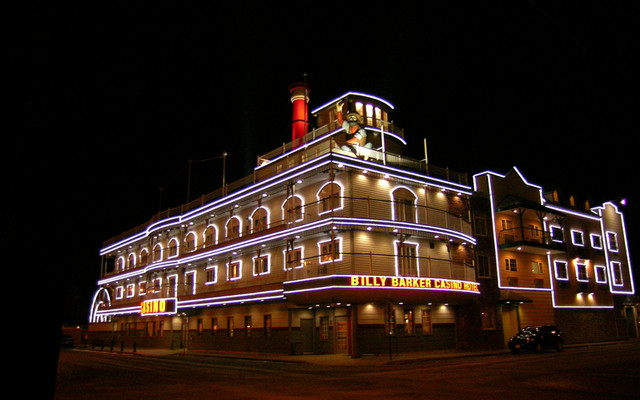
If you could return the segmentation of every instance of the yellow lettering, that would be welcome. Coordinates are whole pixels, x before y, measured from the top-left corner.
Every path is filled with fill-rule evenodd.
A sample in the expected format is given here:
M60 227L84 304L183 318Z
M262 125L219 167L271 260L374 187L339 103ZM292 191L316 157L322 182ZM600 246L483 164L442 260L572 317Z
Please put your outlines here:
M398 278L392 278L391 284L392 282L392 287L398 287Z
M355 276L352 276L351 279L351 286L358 286L359 280L359 278Z
M386 286L386 279L388 278L384 277L382 277L380 278L381 282L381 286Z
M159 300L159 312L164 313L166 310L166 302L165 300L161 300L160 302Z

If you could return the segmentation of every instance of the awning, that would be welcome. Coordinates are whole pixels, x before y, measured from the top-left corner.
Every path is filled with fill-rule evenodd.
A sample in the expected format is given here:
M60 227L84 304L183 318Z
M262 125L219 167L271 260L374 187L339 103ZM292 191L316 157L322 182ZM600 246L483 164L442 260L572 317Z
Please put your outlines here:
M529 303L533 302L533 300L522 295L514 291L508 290L506 291L502 291L499 299L499 303L503 304L516 303Z

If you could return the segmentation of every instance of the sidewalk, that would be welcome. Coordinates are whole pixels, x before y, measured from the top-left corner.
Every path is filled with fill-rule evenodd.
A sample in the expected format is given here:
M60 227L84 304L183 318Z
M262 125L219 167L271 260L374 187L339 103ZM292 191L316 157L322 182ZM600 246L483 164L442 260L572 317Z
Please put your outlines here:
M355 358L348 355L336 354L325 354L291 355L256 353L225 352L209 350L169 349L155 349L139 348L134 352L132 348L124 348L123 351L113 351L113 353L155 357L166 356L191 356L225 358L251 360L266 362L275 362L327 366L370 366L399 365L420 362L468 357L479 357L506 354L510 354L509 349L482 350L460 351L454 349L437 351L394 354L367 355ZM635 342L640 344L640 340L627 340L606 342L571 344L565 346L566 350L582 347L612 345L622 343Z

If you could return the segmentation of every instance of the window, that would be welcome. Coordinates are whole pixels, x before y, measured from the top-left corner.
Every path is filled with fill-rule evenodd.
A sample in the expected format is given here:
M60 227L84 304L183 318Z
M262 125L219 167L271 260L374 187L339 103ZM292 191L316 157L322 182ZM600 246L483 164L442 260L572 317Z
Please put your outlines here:
M203 330L203 319L199 318L197 320L197 336L202 336Z
M170 240L168 250L168 257L177 257L178 255L178 240L174 238Z
M328 240L330 241L322 242L318 243L320 256L320 263L326 263L334 261L341 261L340 239Z
M245 337L251 337L252 329L252 317L250 316L245 316L244 319L244 323Z
M329 339L329 317L327 316L322 316L324 317L320 317L320 335L319 340L322 341L328 341Z
M554 263L555 269L555 273L556 279L561 280L569 280L568 273L567 263L563 261L555 261Z
M127 294L126 292L126 297L129 298L133 297L135 293L135 284L129 284L126 286Z
M185 273L185 294L187 295L191 295L196 294L196 273L197 272L193 271L191 272Z
M146 295L147 291L147 282L145 281L141 282L139 282L138 287L138 294L139 296L143 296Z
M617 234L613 232L607 232L607 236L608 246L609 250L613 252L617 252L618 250L617 238Z
M505 261L506 270L508 271L517 272L517 263L516 259L510 258L506 258Z
M393 205L393 219L397 221L412 222L416 222L416 208L417 196L412 192L406 188L400 187L393 191L392 195Z
M622 286L623 284L623 280L621 263L619 262L613 261L615 262L611 262L611 268L612 272L613 284L616 286Z
M237 262L233 262L227 263L227 274L228 280L237 280L241 278L241 262L239 261L235 261Z
M213 336L217 335L218 331L218 322L217 317L213 317L212 319L211 317L211 332Z
M268 228L268 214L266 208L260 207L255 210L251 217L252 223L252 231L257 232Z
M146 265L148 262L148 253L147 249L143 249L140 254L140 262L142 265Z
M600 250L603 248L602 245L602 239L600 235L595 234L591 234L590 236L591 240L591 246L595 249Z
M234 335L234 317L230 316L232 317L227 317L227 333L229 337L233 337Z
M122 299L124 295L124 290L122 286L120 286L116 288L116 299Z
M532 273L537 274L542 274L543 272L543 266L542 262L534 261L532 261L531 265L532 269Z
M431 309L423 309L422 312L422 334L425 335L431 335L432 333L432 324L431 313Z
M272 321L271 316L270 314L266 314L265 316L264 314L264 336L267 337L271 337L272 333Z
M265 255L263 256L254 257L253 260L253 275L255 276L267 274L270 272L269 261L269 255Z
M583 282L588 282L588 277L587 268L586 264L577 263L576 266L576 270L577 280Z
M577 246L584 246L584 243L583 232L579 231L572 230L571 233L572 239L572 243Z
M404 334L407 335L413 335L414 333L414 317L413 310L409 309L405 309L404 312Z
M480 236L486 236L488 231L487 230L487 219L485 215L482 215L474 214L474 234Z
M124 257L119 257L117 261L117 270L120 271L124 271L125 269L125 261Z
M190 232L186 235L185 240L185 251L190 252L195 251L197 247L196 236L195 232Z
M217 240L217 229L212 225L208 225L203 234L204 238L204 246L207 247L211 246L215 244Z
M157 262L162 260L163 256L162 251L162 247L160 244L156 244L154 247L153 252L153 262Z
M328 183L321 188L317 195L318 199L319 209L319 215L333 210L342 209L341 198L341 188L338 184L332 183Z
M235 217L231 217L227 222L225 226L226 232L226 238L228 239L232 239L240 237L240 232L241 226L239 218Z
M129 269L135 268L136 262L135 263L136 259L135 254L131 253L130 255L129 253L127 265Z
M486 308L481 310L481 326L483 330L492 330L496 329L495 322L495 311L490 308Z
M217 280L217 269L218 271L217 265L215 266L210 266L206 268L206 285L216 284Z
M505 219L501 219L501 227L500 238L501 236L503 242L508 243L515 241L515 239L513 227L513 221Z
M417 252L418 245L414 243L402 242L398 241L396 244L396 275L401 276L419 276Z
M167 297L176 297L177 281L177 276L175 275L171 275L173 276L168 277L167 292Z
M283 220L287 223L291 223L303 220L303 204L301 199L297 196L291 196L284 202L282 207L283 211Z
M551 226L551 237L554 242L564 243L563 232L561 227L555 226Z
M478 264L477 267L477 271L478 277L490 277L489 258L488 256L484 255L478 255L477 260Z
M302 261L302 248L298 247L293 249L284 251L285 259L285 270L290 270L296 268L300 268L303 266Z
M599 265L594 266L595 272L595 278L597 283L605 283L607 282L606 275L606 270L605 266Z
M390 306L385 307L385 321L386 335L390 336L394 336L396 333L396 322L395 311L393 307L394 306L388 305Z

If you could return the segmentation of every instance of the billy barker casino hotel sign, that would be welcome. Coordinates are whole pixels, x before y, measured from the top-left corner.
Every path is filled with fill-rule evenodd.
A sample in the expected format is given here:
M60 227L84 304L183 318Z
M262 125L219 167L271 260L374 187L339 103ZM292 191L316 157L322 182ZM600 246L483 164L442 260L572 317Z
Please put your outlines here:
M376 288L383 289L413 289L429 291L450 291L472 293L479 293L479 284L474 282L438 278L406 277L364 276L329 276L315 280L304 280L296 282L284 282L291 292L312 290L337 289ZM171 315L177 312L178 298L162 298L143 301L140 306L140 314L144 316L161 315ZM305 287L291 287L297 283L302 283Z

